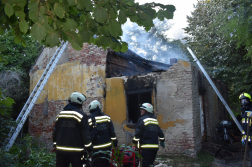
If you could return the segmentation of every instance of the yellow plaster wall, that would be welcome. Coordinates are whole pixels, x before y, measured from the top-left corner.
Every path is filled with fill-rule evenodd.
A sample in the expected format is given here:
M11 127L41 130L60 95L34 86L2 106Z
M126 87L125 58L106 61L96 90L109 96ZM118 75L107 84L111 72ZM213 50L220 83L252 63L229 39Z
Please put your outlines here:
M80 61L73 61L75 62L70 62L59 65L55 68L48 81L36 102L36 104L42 103L47 97L48 101L67 100L72 92L76 91L84 93L88 97L103 97L104 91L102 86L105 82L105 66L93 66L95 65L87 66L84 64L80 64ZM44 70L39 70L29 75L31 76L31 82L30 91L32 91L43 73ZM90 91L93 94L89 94ZM96 85L100 85L99 87Z
M175 123L183 125L188 122L186 119L176 119L176 121L167 121L165 124L163 121L163 115L161 114L160 113L157 117L158 122L161 129L167 129L169 127L175 127Z
M107 78L106 81L106 104L105 113L110 116L113 122L119 125L122 125L123 121L127 120L126 119L126 98L124 92L124 80L121 78Z

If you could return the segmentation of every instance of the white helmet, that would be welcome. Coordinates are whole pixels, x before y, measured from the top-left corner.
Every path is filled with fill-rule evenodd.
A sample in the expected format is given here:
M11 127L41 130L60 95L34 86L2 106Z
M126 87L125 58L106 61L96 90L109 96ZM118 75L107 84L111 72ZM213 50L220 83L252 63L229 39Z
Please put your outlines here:
M101 109L101 105L99 101L95 100L94 100L89 104L89 108L88 106L89 110L97 109L95 108L99 107L99 109Z
M70 98L71 102L76 102L74 103L82 104L85 100L86 102L86 96L85 95L78 92L75 92L71 94Z
M140 108L145 110L150 113L153 113L153 106L149 103L143 103L141 107Z

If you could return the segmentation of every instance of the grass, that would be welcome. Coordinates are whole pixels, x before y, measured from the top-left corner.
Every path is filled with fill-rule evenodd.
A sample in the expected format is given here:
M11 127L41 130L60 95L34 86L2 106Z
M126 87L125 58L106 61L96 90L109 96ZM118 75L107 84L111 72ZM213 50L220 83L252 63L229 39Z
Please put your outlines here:
M200 151L202 152L200 152L197 154L197 158L201 167L209 167L214 160L214 156L208 153L204 152Z
M165 164L169 166L176 167L197 167L195 166L202 167L209 167L214 160L214 156L208 153L204 152L201 151L200 153L199 151L196 158L181 156L172 157L170 156L158 155L156 158L156 162L159 162Z

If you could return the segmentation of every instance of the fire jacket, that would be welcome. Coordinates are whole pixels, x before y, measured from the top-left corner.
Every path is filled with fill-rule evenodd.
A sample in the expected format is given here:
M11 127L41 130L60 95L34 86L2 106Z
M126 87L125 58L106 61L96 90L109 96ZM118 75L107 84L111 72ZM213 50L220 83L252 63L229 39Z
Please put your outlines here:
M242 138L245 140L249 139L248 140L249 144L251 142L252 134L251 118L247 117L247 112L244 111L251 111L252 113L252 105L249 106L245 108L242 108L242 114L241 112L242 122ZM249 134L245 134L247 133L247 123L249 123ZM252 151L252 148L251 149Z
M94 139L92 139L93 146L93 150L106 150L111 149L113 143L115 148L116 147L118 142L116 136L116 135L113 124L110 117L109 116L102 113L99 108L95 109L94 109L89 116L88 123L89 121L90 131L94 130L95 127L96 129L97 134L96 134Z
M136 130L135 133L133 140L132 139L133 144L137 145L137 147L142 149L149 150L158 150L159 148L159 144L158 137L160 141L160 142L164 142L165 139L162 131L158 124L158 122L154 115L150 113L147 113L138 119Z
M56 153L64 153L77 154L83 152L85 148L88 151L92 151L92 147L91 136L89 129L88 120L87 115L77 107L71 103L64 107L64 110L59 113L56 118L56 121L53 133L53 140L54 144L56 147Z

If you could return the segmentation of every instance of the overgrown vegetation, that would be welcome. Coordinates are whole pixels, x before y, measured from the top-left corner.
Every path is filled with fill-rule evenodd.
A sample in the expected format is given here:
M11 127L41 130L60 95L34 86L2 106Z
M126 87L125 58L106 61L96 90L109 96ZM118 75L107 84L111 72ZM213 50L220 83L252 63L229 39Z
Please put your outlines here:
M8 142L7 138L11 128L16 126L15 119L20 112L25 102L29 96L29 71L31 68L41 49L41 45L37 42L33 40L28 36L23 36L23 37L28 45L27 48L21 45L14 42L15 38L15 34L10 30L0 37L0 44L5 44L6 48L5 51L0 52L0 120L0 166L12 166L19 167L28 166L26 167L35 166L55 166L55 154L50 153L46 150L44 145L40 143L30 136L27 136L23 138L18 138L12 147L7 153L5 150L5 146Z
M10 131L11 127L15 125L15 121L11 118L12 110L12 106L14 102L14 100L13 99L9 97L5 97L1 91L0 92L0 147L1 147L6 143L4 142L7 136Z
M201 151L202 152L198 152L197 157L197 159L196 159L200 165L202 167L209 167L214 160L214 155L212 155L208 153Z
M252 87L251 85L252 81L251 50L252 35L251 26L251 7L252 1L238 0L239 1L219 0L199 0L196 5L192 15L187 17L189 25L184 29L189 36L184 39L203 65L209 70L210 76L226 84L229 90L229 104L233 111L237 111L240 112L240 106L237 99L242 92L252 93Z
M52 153L45 149L45 145L39 142L31 136L28 135L23 138L19 138L13 146L9 151L9 152L4 151L4 149L0 149L0 166L17 167L52 167L56 166L56 154Z
M29 96L29 89L30 81L29 72L36 59L43 48L42 45L28 36L23 36L27 44L27 47L25 47L20 44L15 44L15 35L12 30L5 32L5 34L1 36L0 40L0 44L5 44L7 50L0 52L0 87L3 93L6 97L10 97L14 99L15 103L11 110L13 111L11 115L14 120L17 117Z
M110 46L115 51L127 51L127 43L121 40L122 31L121 26L123 24L129 19L148 30L153 26L153 19L157 18L161 20L168 19L172 19L175 8L173 5L165 5L153 2L140 5L133 0L69 0L65 1L61 0L48 1L44 0L29 0L31 1L21 0L16 1L10 0L2 0L0 6L0 35L4 34L4 30L12 28L15 34L15 42L28 46L22 35L29 35L40 42L49 47L53 47L59 44L60 40L69 41L72 45L74 49L79 50L82 48L84 42L93 43L104 48ZM0 44L0 49L4 50L5 46ZM158 10L157 12L154 8Z

